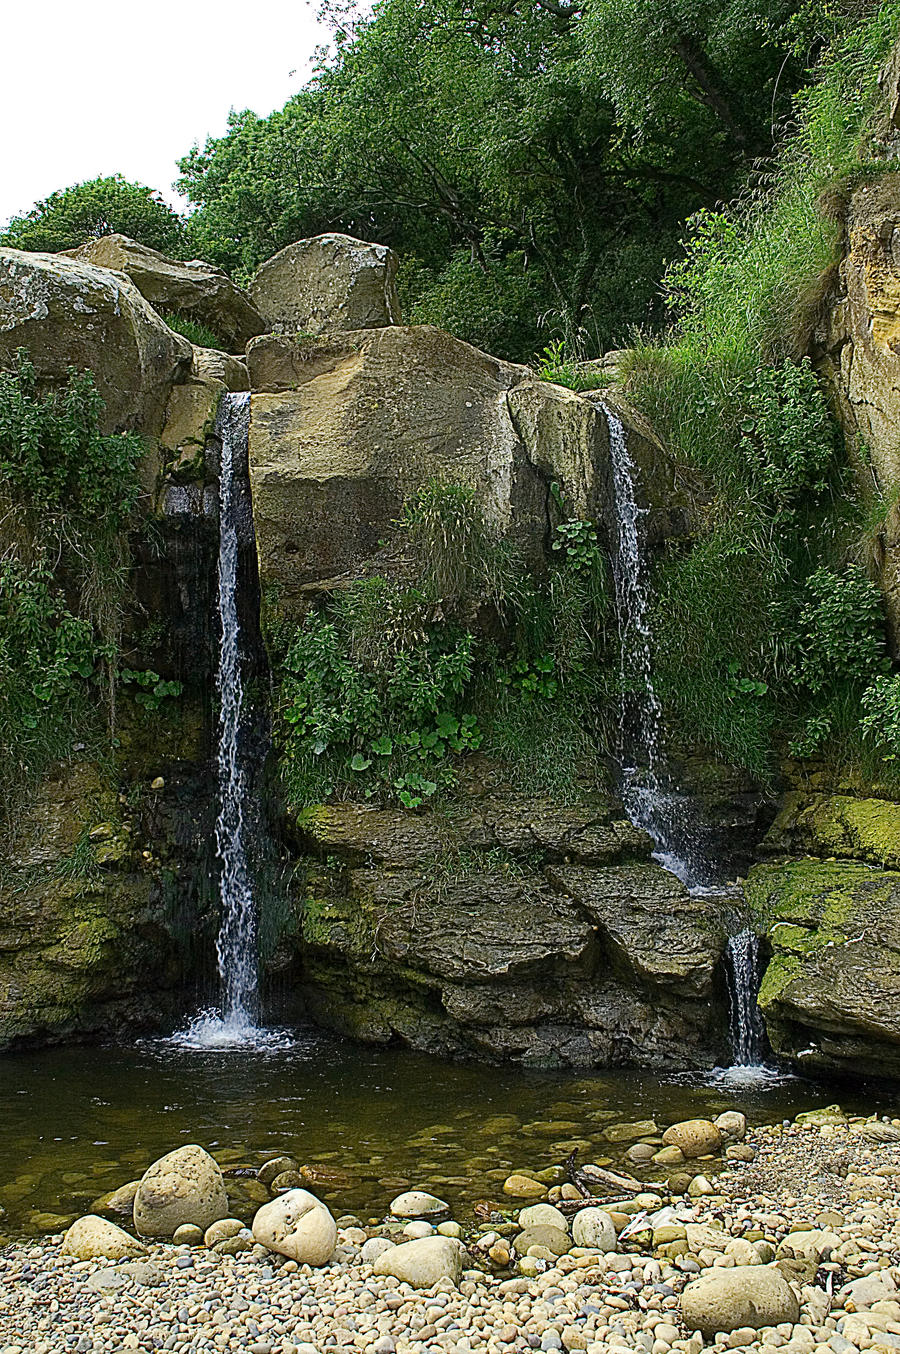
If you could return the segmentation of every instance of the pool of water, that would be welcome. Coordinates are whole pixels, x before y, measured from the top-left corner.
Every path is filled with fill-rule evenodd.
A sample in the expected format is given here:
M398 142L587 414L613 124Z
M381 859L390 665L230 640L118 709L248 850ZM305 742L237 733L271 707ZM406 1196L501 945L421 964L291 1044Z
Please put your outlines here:
M0 1057L0 1204L6 1211L0 1230L8 1235L54 1230L89 1207L97 1196L139 1176L156 1157L186 1142L201 1142L224 1166L257 1165L271 1155L286 1153L320 1170L324 1181L315 1189L337 1211L382 1216L391 1198L408 1184L433 1188L463 1216L479 1198L496 1196L511 1171L543 1168L564 1160L575 1146L581 1161L621 1162L629 1144L610 1141L609 1128L623 1121L654 1119L661 1129L678 1119L741 1107L752 1122L771 1121L835 1100L835 1090L800 1080L714 1075L705 1080L616 1071L548 1073L447 1064L406 1050L371 1049L315 1032L298 1031L290 1048L249 1052L236 1049L197 1051L160 1042L28 1052ZM846 1108L869 1112L889 1108L887 1092L858 1090L841 1098ZM255 1205L236 1181L234 1211L250 1217Z

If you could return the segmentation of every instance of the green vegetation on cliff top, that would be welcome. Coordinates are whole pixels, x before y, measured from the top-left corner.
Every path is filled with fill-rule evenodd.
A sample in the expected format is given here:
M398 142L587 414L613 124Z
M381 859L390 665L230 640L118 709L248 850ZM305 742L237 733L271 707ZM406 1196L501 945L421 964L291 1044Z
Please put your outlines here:
M877 8L830 45L812 82L797 99L795 125L759 185L730 209L705 210L692 220L684 258L669 269L665 286L673 326L662 339L640 342L622 364L629 393L680 462L679 475L691 499L696 538L692 549L667 550L657 565L654 622L658 687L668 714L685 741L705 743L726 758L765 778L788 743L796 755L825 754L836 767L851 765L874 771L880 757L895 752L900 692L888 672L881 597L866 572L862 540L872 507L855 478L816 375L805 355L818 303L826 290L841 244L840 205L866 176L884 172L884 159L871 132L879 97L878 76L900 29L900 4Z

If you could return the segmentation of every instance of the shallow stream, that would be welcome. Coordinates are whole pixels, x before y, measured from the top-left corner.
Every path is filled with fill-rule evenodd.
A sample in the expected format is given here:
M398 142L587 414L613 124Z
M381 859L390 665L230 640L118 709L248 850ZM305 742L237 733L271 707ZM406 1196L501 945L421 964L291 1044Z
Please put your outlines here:
M835 1089L796 1079L783 1080L667 1078L645 1072L551 1073L445 1064L407 1050L373 1050L321 1034L301 1032L289 1050L250 1053L241 1050L198 1052L150 1042L129 1047L68 1048L0 1057L0 1204L6 1211L0 1231L9 1235L56 1230L89 1207L98 1196L138 1177L158 1155L193 1140L207 1147L223 1166L258 1166L268 1157L284 1152L321 1171L320 1183L311 1185L337 1213L354 1212L365 1218L383 1215L392 1197L409 1184L432 1189L450 1202L462 1220L478 1198L502 1196L502 1182L512 1171L541 1169L563 1161L576 1148L581 1162L620 1162L637 1133L617 1142L616 1124L653 1119L661 1130L675 1120L740 1107L752 1122L771 1122L837 1099ZM869 1113L896 1109L888 1091L857 1089L840 1097L845 1109ZM235 1180L234 1212L246 1218L253 1213L252 1187Z

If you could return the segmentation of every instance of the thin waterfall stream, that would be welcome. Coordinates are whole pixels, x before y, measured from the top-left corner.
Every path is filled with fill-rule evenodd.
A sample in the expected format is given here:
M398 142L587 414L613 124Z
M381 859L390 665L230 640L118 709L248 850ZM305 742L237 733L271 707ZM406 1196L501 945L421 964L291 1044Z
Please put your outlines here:
M617 753L625 809L632 821L648 833L655 844L654 858L679 878L691 892L722 893L715 866L691 840L682 820L684 800L671 785L662 750L662 709L654 686L652 668L652 638L649 618L650 590L643 527L647 510L638 505L636 490L637 475L621 418L599 401L608 425L615 515L615 534L612 568L620 635L620 712ZM763 1024L757 1005L758 939L750 929L741 925L728 940L726 959L730 1005L730 1033L734 1067L758 1067L762 1062Z
M246 462L250 415L250 393L223 394L215 429L221 443L219 495L218 606L220 630L217 684L219 703L217 763L218 810L215 828L221 920L216 945L220 1000L218 1008L201 1011L174 1040L183 1046L206 1048L286 1047L290 1039L284 1032L259 1026L258 953L258 915L247 845L250 775L244 731L245 705L241 625L238 606L241 514L238 474Z

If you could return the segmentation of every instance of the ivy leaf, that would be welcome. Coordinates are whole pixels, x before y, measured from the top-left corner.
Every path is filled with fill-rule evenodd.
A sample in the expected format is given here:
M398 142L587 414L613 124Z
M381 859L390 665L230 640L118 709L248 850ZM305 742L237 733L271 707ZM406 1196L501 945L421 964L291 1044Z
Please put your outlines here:
M366 758L360 753L355 753L350 762L350 769L356 772L361 772L370 768L372 764L371 759Z
M382 735L371 743L371 749L377 756L390 756L393 751L393 741L386 735Z

